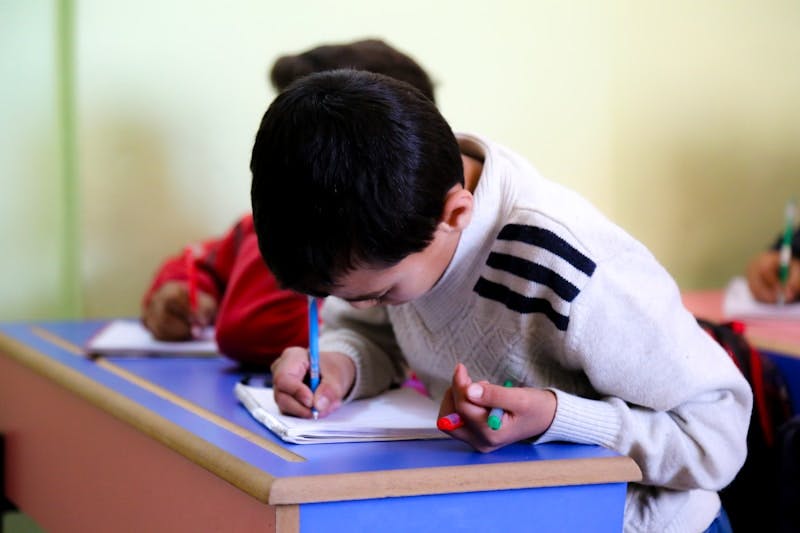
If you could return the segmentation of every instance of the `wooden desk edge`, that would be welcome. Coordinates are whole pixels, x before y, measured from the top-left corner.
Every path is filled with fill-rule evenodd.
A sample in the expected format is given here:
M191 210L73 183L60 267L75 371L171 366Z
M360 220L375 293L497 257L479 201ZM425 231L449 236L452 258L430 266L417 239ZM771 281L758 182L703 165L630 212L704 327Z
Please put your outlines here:
M640 481L642 477L640 469L631 458L624 456L613 457L551 460L415 469L279 478L273 481L269 501L270 505L280 505L341 500L333 495L346 494L348 500L367 499L435 494L590 484L633 482Z
M117 392L83 375L77 371L0 332L0 356L4 355L36 373L63 387L94 406L147 435L201 467L213 473L261 502L267 503L274 477L219 448Z
M702 290L683 291L681 295L683 303L689 312L696 316L715 322L727 322L733 320L745 323L745 336L752 345L760 350L787 357L800 358L800 345L797 341L781 339L776 340L767 334L763 334L759 331L753 334L753 329L759 326L760 322L773 323L780 323L784 320L776 319L770 319L724 316L722 309L722 304L724 289L706 289Z
M751 335L745 332L745 335L752 344L752 345L762 351L772 353L781 356L800 359L800 346L794 345L788 342L777 341L765 338L755 335Z

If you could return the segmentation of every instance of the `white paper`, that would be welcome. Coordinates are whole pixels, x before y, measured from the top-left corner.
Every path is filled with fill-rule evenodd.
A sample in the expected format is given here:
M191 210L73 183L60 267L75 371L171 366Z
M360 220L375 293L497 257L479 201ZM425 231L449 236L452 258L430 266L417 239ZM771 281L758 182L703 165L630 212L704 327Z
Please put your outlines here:
M204 331L201 339L188 341L170 342L156 340L149 331L137 320L114 320L104 327L94 336L90 339L86 346L87 353L94 355L146 355L150 356L201 355L216 355L218 351L214 338L213 328L208 328Z
M737 277L732 279L726 288L723 303L723 314L728 318L762 318L784 320L800 320L800 303L793 303L781 305L764 303L756 300L750 292L746 279L742 277Z
M328 416L317 420L300 418L281 414L275 402L272 388L254 387L238 383L235 388L235 394L253 417L285 441L295 443L321 443L448 438L436 426L438 407L431 399L410 388L393 389L373 398L358 400L343 405Z

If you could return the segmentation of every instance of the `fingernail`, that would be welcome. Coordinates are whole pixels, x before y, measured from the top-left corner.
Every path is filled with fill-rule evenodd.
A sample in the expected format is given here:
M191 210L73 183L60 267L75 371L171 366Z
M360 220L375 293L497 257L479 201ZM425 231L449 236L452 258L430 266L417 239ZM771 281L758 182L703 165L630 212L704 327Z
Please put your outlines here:
M467 392L467 396L471 399L481 399L483 392L483 387L477 383L473 383L468 387Z
M317 399L315 403L318 410L323 411L325 411L328 407L330 403L328 399L324 396L322 396Z

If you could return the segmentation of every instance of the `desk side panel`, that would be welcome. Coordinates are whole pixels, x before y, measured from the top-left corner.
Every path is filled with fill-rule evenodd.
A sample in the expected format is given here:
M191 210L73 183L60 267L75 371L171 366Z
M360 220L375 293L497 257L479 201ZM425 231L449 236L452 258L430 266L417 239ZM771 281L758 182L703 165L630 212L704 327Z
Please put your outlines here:
M597 533L622 531L626 483L587 485L424 496L356 501L306 504L300 506L300 533L346 531L379 531L383 533L413 533L470 532L481 533L490 531L553 533L589 531Z
M262 503L188 460L8 358L0 353L0 430L6 438L5 455L6 495L46 530L59 531L271 531L275 529L275 508Z

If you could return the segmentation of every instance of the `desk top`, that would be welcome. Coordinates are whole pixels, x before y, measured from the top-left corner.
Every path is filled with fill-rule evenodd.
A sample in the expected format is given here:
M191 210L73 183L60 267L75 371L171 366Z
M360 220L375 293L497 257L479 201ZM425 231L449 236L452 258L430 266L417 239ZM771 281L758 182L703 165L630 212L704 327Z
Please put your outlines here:
M792 320L783 320L756 318L737 319L737 321L745 324L745 335L752 344L762 350L777 354L800 358L800 322ZM689 291L682 294L683 303L695 316L718 322L730 320L723 315L723 308L724 290L718 290Z
M479 453L460 441L450 440L298 445L285 443L255 421L233 395L233 387L245 374L236 364L224 358L158 358L112 357L90 360L83 355L82 345L105 324L105 320L82 322L14 323L0 325L0 356L15 360L153 438L267 504L282 504L549 486L639 481L641 473L632 460L600 447L560 443L536 445L517 443L488 454Z

